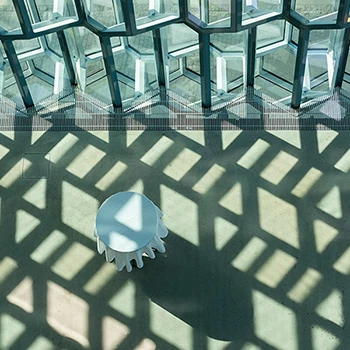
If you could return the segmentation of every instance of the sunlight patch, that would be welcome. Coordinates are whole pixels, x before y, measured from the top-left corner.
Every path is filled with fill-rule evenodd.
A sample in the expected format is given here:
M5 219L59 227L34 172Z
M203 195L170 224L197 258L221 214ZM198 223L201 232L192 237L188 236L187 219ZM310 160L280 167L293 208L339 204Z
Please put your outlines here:
M116 275L116 269L114 264L102 264L101 268L94 274L84 286L83 289L88 293L94 295L98 294Z
M0 160L3 159L10 150L6 147L1 144L0 145Z
M267 243L261 239L257 237L253 237L239 253L236 257L232 262L231 265L243 272L247 272L251 268L254 263L268 247Z
M109 143L109 132L104 130L87 130L87 132L103 141L106 143Z
M338 135L339 133L335 131L331 130L317 130L318 151L320 155L333 141Z
M12 344L14 344L19 337L24 333L26 329L26 325L22 322L12 316L4 313L0 315L0 349L11 349Z
M99 205L99 201L90 195L67 182L63 180L62 185L62 222L84 235L89 238L93 240L93 236L94 224Z
M101 160L101 159L107 154L94 146L89 144L80 152L66 168L69 172L75 175L81 179L85 177Z
M34 311L33 302L33 281L30 277L26 276L7 296L6 299L11 303L19 307L28 313L32 313Z
M102 191L106 191L123 173L127 170L128 166L124 163L120 161L117 161L117 162L100 180L96 183L95 187L101 190Z
M136 287L134 282L130 280L126 280L122 286L117 286L117 291L112 298L108 301L108 305L115 310L119 312L127 317L131 318L135 317Z
M86 301L76 295L70 291L51 281L48 281L47 286L47 321L50 326L62 336L67 337L76 341L84 347L90 347L88 335L89 333L89 306Z
M300 131L298 129L297 131L293 130L266 130L266 132L267 132L282 140L299 149L301 149Z
M318 271L312 268L308 268L305 272L293 287L287 294L290 299L297 303L303 303L311 294L314 288L319 284L322 279L322 274Z
M5 188L9 188L13 184L19 179L22 177L22 166L23 166L22 162L24 162L25 163L27 168L31 165L29 161L25 159L21 159L6 173L3 176L0 180L0 186L1 186Z
M142 179L138 179L129 189L127 189L128 191L137 192L142 194L144 191L144 183Z
M254 310L254 327L256 336L268 344L278 349L298 350L298 340L297 321L295 313L290 309L262 293L254 289L252 293L252 298ZM323 349L322 348L314 348L316 349Z
M127 148L131 146L137 139L139 137L143 134L144 131L128 130L126 132L126 146Z
M341 171L345 173L348 173L350 169L350 148L339 160L335 165L334 167Z
M150 302L149 306L150 310L149 311L150 315L149 316L150 328L151 332L158 336L165 341L171 344L174 348L179 349L193 349L193 331L192 327L188 325L180 319L174 315L162 308L158 305L152 302Z
M201 156L193 151L187 148L185 148L166 166L163 172L166 175L177 181L180 181L196 163L200 160Z
M62 140L58 142L58 144L53 147L54 148L50 150L50 156L51 162L56 163L57 163L71 150L73 150L73 146L79 141L79 138L74 135L70 133L67 133Z
M21 209L17 211L16 216L16 230L15 239L16 243L20 243L40 224L40 220L25 211Z
M215 246L217 250L221 250L232 238L237 232L239 229L237 226L230 222L220 217L215 217L214 221L215 237Z
M62 245L67 239L66 235L65 235L61 232L58 230L54 230L48 237L44 239L36 249L32 252L30 256L31 258L32 259L38 263L43 263Z
M288 153L284 152L285 151L280 151L272 161L265 168L260 175L261 177L275 185L278 185L283 179L290 171L298 161L298 159Z
M297 212L295 207L291 204L270 193L262 188L258 188L259 219L261 228L278 239L298 249L300 248L297 216Z
M127 326L116 319L109 316L104 316L102 320L102 346L103 350L113 350L117 348L123 341L127 337L130 332L130 330Z
M161 205L162 211L166 214L163 221L167 228L186 240L195 245L198 246L199 242L198 221L198 209L197 204L183 195L161 184L160 189Z
M135 350L156 350L157 347L155 342L152 340L148 338L144 338L136 347Z
M316 313L320 316L336 324L341 327L343 327L345 321L343 313L343 295L338 289L333 289L326 299L321 302L316 308Z
M258 139L250 148L250 149L246 151L244 155L238 160L237 164L245 168L245 169L249 169L260 159L270 146L270 144L265 141L261 139Z
M4 282L8 276L10 276L12 272L16 270L18 266L17 262L13 259L9 257L5 256L0 262L0 284Z
M291 193L299 198L303 198L309 191L312 187L321 177L323 173L319 170L315 168L312 167L299 182L293 189Z
M348 247L338 260L333 264L334 269L341 273L345 275L350 275L350 247Z
M46 187L47 183L46 179L39 179L23 196L24 199L28 202L35 206L39 209L45 209L46 205Z
M226 131L222 130L221 134L222 138L222 149L223 151L227 149L239 136L242 132L242 130L236 131Z
M46 338L42 336L38 336L35 340L27 349L28 350L38 350L42 349L49 350L57 350L57 348L51 341Z
M225 173L226 169L216 164L214 164L199 180L192 188L195 191L203 195L207 193L222 176Z
M341 219L343 216L342 212L341 203L340 190L338 186L334 186L322 199L318 202L317 207L326 213L332 216L337 219Z
M276 288L283 279L294 266L297 262L296 258L293 257L285 252L281 250L277 249L255 274L256 279L268 286L272 288Z
M338 230L324 222L320 220L315 220L314 223L314 229L315 241L316 249L318 253L322 253L333 240L335 239L339 232Z
M88 263L94 256L95 252L83 245L77 242L74 242L52 266L51 270L63 278L68 280L72 280Z
M318 349L337 350L339 349L340 341L335 335L322 328L318 326L314 325L311 330L312 340L312 348L316 350Z
M181 130L176 132L192 140L200 145L205 146L205 134L204 130L196 130L194 133L192 130L186 131L188 130Z
M174 143L174 141L167 137L166 136L162 136L143 156L140 160L150 166L153 166L169 148L171 148Z
M34 145L42 136L46 134L46 131L31 131L31 145Z
M232 212L237 215L242 215L243 213L242 192L242 188L241 184L238 182L220 199L219 204L228 210Z

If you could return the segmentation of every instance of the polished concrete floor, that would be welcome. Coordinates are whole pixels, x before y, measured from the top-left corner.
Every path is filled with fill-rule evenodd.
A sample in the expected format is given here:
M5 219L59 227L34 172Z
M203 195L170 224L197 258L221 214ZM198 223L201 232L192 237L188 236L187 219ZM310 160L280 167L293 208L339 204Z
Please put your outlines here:
M107 132L0 132L0 349L22 350L81 349L132 349L197 350L232 349L237 350L280 349L321 350L350 349L350 149L350 133L331 131L193 132ZM96 251L93 236L94 219L99 206L109 195L126 190L143 192L162 209L169 235L165 240L167 251L153 260L145 259L145 268L119 272Z

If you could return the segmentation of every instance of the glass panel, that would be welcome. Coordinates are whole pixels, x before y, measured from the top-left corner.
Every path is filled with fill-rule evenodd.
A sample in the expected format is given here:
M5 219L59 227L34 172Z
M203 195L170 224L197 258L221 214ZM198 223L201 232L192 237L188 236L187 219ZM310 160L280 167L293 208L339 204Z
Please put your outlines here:
M227 79L227 83L230 84L234 82L243 77L243 60L244 59L236 57L238 58L227 59L226 62Z
M0 26L6 30L9 31L18 28L20 28L20 24L13 4L12 1L0 1Z
M286 25L285 21L279 20L281 21L274 21L261 25L257 27L257 48L261 48L269 45L277 43L284 40L285 31L285 27Z
M199 52L200 51L196 50L192 52L185 58L185 68L198 75L200 75L199 53Z
M217 49L222 52L243 52L243 40L244 32L240 32L238 33L215 33L210 36L211 45Z
M154 54L153 43L152 33L153 32L150 31L134 36L128 38L129 44L132 49L141 54Z
M266 71L281 79L290 83L293 83L294 78L294 74L295 64L296 59L295 55L285 48L283 48L269 54L263 57L263 63L262 68Z
M172 52L189 47L193 45L198 44L198 34L187 26L183 24L175 24L166 27L166 31L168 47L168 52Z
M87 60L86 69L86 73L87 77L91 77L93 75L97 73L100 73L104 71L104 64L102 59L98 59L100 60L88 61Z
M279 0L243 0L242 5L242 16L243 14L242 20L242 24L244 25L256 22L263 18L279 15L282 11L283 2Z
M336 20L337 13L339 6L339 0L318 0L317 3L311 3L307 1L303 0L296 0L293 7L298 13L304 17L309 20L322 19L322 18L331 23Z
M34 59L33 60L34 67L47 74L53 77L54 77L55 71L55 63L53 60L46 56L42 56Z
M170 89L177 94L186 99L190 102L195 102L200 101L201 97L201 89L200 84L189 78L183 75L171 81L170 82Z
M112 25L123 23L123 17L122 12L120 6L115 8L113 0L91 0L90 11L90 16L102 24L107 27L114 26Z
M104 76L99 79L87 85L85 91L92 96L107 104L108 105L112 104L111 96L109 88L108 81L106 76Z
M139 29L149 26L151 26L161 20L165 20L167 18L171 20L179 16L179 5L177 0L133 0L136 22L138 30Z
M100 41L99 40L98 36L94 34L85 28L83 27L79 27L79 30L81 42L84 49L85 54L88 55L101 51Z
M19 55L20 54L29 52L40 48L40 43L38 39L32 39L30 40L17 40L13 42L13 44L17 54Z
M329 46L330 30L315 30L310 32L309 43L309 49L328 49Z
M230 16L231 14L231 1L229 0L208 0L208 6L209 10L208 23L214 23L221 20L225 19L229 19L227 23L225 23L226 26L230 26L231 20Z
M32 97L35 104L36 104L52 95L53 93L53 86L49 84L41 79L33 75L32 75L25 79L27 83Z

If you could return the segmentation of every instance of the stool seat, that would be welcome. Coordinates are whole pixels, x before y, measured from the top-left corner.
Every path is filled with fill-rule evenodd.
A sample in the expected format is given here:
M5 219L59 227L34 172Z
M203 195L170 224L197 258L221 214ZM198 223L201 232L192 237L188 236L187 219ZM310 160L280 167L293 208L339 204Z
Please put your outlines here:
M105 253L107 263L115 260L116 266L120 272L125 266L129 273L132 269L131 261L135 260L138 268L143 268L142 256L146 255L153 259L155 256L153 248L161 252L165 252L165 248L161 238L167 237L168 231L160 218L164 215L159 208L150 200L145 196L141 194L133 192L120 192L110 197L102 203L98 211L95 223L95 229L94 234L97 239L97 249L100 254Z

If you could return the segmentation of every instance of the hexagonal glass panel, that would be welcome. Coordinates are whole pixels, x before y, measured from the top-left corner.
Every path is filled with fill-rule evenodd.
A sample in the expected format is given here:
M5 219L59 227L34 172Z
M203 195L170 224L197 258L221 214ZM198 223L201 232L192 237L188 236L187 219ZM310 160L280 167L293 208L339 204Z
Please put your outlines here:
M178 0L134 0L133 2L137 29L142 29L156 25L161 24L165 24L170 21L179 17L179 5Z
M149 31L135 36L128 37L128 39L129 47L139 54L144 55L154 54L153 42L152 33L153 32Z
M315 1L295 0L292 8L307 20L313 23L327 24L331 24L336 22L339 6L339 0L319 0Z
M283 1L277 0L243 0L242 5L242 25L246 25L279 15L282 11Z

